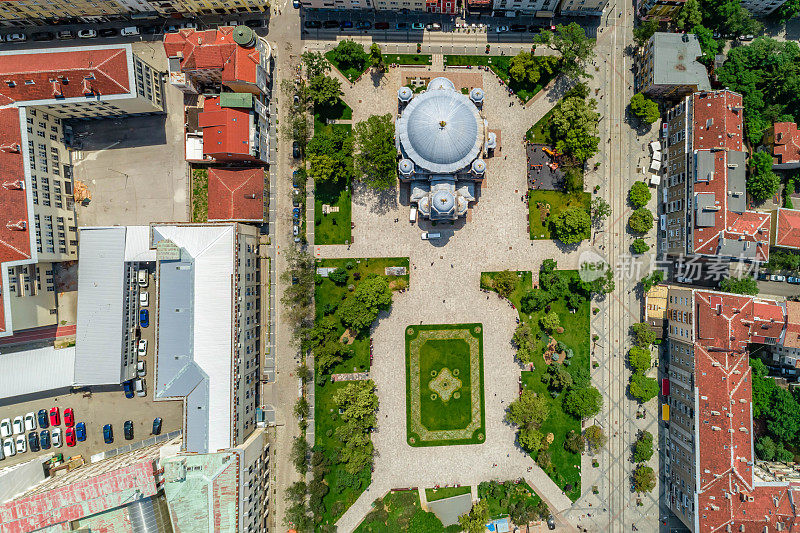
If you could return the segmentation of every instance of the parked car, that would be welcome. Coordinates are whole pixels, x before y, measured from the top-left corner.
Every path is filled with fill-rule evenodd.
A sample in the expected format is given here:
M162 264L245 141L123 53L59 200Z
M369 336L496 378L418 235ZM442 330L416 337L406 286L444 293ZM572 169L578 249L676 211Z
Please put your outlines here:
M147 288L149 279L148 276L148 271L145 269L140 269L137 274L137 282L140 288Z
M769 278L769 274L766 272L759 272L757 278L759 280L768 280Z
M10 437L13 433L10 419L5 417L0 423L0 437L5 438Z
M21 434L16 436L16 448L18 453L25 453L27 450L27 443L25 434Z
M510 28L512 32L516 32L518 33L527 31L527 26L523 24L512 24Z
M409 25L407 22L400 22L396 24L395 28L398 30L408 30L410 26Z
M300 209L299 207L295 207L292 211L293 211L293 216L295 219L299 219L300 217Z
M25 431L32 431L37 429L36 417L33 412L30 412L25 415L24 421Z
M502 25L504 26L498 26L495 28L495 32L498 33L504 33L509 31L509 26Z
M298 159L301 157L300 144L296 141L295 140L292 144L292 154L293 158Z
M86 427L84 422L80 422L75 425L75 432L77 441L86 441Z
M5 38L6 42L23 42L27 40L27 36L25 34L19 33L15 33L13 34L8 34Z
M137 378L134 383L134 388L138 397L146 397L146 381L142 378Z
M778 282L782 282L786 280L785 276L776 274L774 274L770 276L770 281Z
M748 34L738 37L740 38L738 39L743 42L751 41L754 39L754 35Z
M293 234L294 236L298 236L299 234L299 227L298 225L294 225L293 228Z
M371 22L367 21L360 21L356 23L356 28L360 30L366 30L370 29L372 25Z
M110 37L115 36L118 34L118 30L115 28L104 28L99 30L99 35L102 37Z
M16 416L13 421L13 431L14 435L23 434L25 431L24 421L22 416Z
M414 30L423 30L425 26L424 25L423 23L419 22L415 22L411 24L411 29Z
M427 24L426 29L429 31L440 31L442 27L439 23L431 23Z
M31 452L39 452L40 450L39 435L34 431L29 433L28 440L29 448Z
M341 29L349 29L353 28L353 22L348 20L349 21L342 21L340 25Z
M149 326L149 314L147 309L141 309L139 315L140 323L141 327L146 328Z
M40 42L45 41L49 41L54 40L55 36L52 32L48 32L36 32L31 35L32 40Z
M133 382L129 380L130 381L125 381L123 384L123 388L125 396L125 397L129 399L134 397Z
M547 519L547 525L549 530L554 530L556 526L554 517L551 513Z
M787 277L787 282L793 284L800 284L800 278L796 277Z
M377 29L382 30L386 30L390 28L390 24L387 22L376 22L374 26L376 30Z
M158 417L153 420L152 433L154 435L158 435L161 433L162 425L162 417Z
M97 37L97 33L95 30L91 29L82 29L77 32L78 37L81 38L93 38Z
M124 436L125 440L133 440L134 435L133 432L133 423L131 420L127 420L124 424Z
M293 207L299 207L300 205L299 197L298 199L296 196L296 194L293 198L292 203Z
M113 443L113 429L111 425L110 424L106 424L103 428L103 434L104 442L107 444Z
M75 432L74 428L71 428L71 427L66 429L65 436L66 445L69 447L74 447L76 444L76 439Z
M72 408L66 408L64 411L64 423L66 427L73 427L75 423L74 414L74 412Z
M62 432L60 428L55 428L51 431L52 445L54 447L62 447Z
M58 407L54 407L50 409L49 413L50 419L50 423L52 426L56 426L60 425L61 421L60 420L60 412Z
M140 339L138 343L137 352L138 356L142 357L146 356L147 350L147 339Z
M293 0L292 3L294 8L296 9L300 9L301 5L300 1L298 0Z
M141 360L137 362L137 373L138 377L143 377L146 375L145 362L146 361Z
M327 20L323 22L322 26L326 29L330 29L339 28L339 22L335 20Z
M181 29L179 24L172 24L167 26L166 31L168 33L174 33L178 32Z
M131 36L138 35L140 34L140 30L135 26L132 26L128 27L122 28L121 32L120 32L122 36Z
M39 442L42 450L46 450L50 449L51 445L50 432L49 430L43 430L40 434Z
M197 23L193 21L186 21L182 23L181 22L180 27L183 29L197 29L198 27Z
M299 170L294 170L292 173L292 181L293 187L299 187L300 183Z
M321 26L321 21L312 20L310 21L305 21L304 23L304 27L308 29L319 29Z
M38 425L41 429L45 429L49 427L48 414L45 409L40 409L37 414Z
M65 40L74 39L75 35L72 31L68 30L62 30L57 32L56 37L57 39L61 40Z
M16 453L16 449L13 438L6 438L3 442L3 452L6 457L13 457Z
M139 303L140 307L148 307L149 303L149 296L148 292L144 291L140 292L139 299Z

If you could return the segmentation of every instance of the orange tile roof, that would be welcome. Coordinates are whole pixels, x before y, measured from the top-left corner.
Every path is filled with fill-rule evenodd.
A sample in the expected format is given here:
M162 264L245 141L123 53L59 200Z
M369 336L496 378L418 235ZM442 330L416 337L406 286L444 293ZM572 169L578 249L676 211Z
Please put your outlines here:
M703 92L693 93L692 100L694 121L693 126L693 148L697 150L722 148L730 150L743 151L743 101L741 95L728 90L721 91Z
M263 221L264 215L264 168L227 169L211 168L209 172L208 193L208 220L243 221Z
M238 81L256 84L256 67L259 62L259 52L252 47L248 48L237 45L233 38L234 27L223 27L216 30L197 31L190 29L183 29L176 33L167 33L164 38L164 46L167 57L177 57L183 55L180 61L182 73L200 70L217 70L221 72L222 82Z
M220 107L220 97L205 97L203 112L198 115L198 122L203 131L203 154L220 160L256 160L250 154L250 126L251 114L249 110L237 108Z
M783 208L778 209L775 246L800 249L800 210L787 209Z
M774 162L778 164L795 163L800 162L800 132L796 123L788 122L774 123Z

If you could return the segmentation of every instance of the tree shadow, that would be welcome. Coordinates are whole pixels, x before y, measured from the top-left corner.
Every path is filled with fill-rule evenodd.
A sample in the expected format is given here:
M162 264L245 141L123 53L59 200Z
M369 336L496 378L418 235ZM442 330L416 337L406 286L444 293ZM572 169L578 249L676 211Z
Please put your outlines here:
M398 208L398 190L397 185L385 190L375 190L369 187L361 181L354 183L352 201L357 204L368 207L371 212L378 214L385 214Z

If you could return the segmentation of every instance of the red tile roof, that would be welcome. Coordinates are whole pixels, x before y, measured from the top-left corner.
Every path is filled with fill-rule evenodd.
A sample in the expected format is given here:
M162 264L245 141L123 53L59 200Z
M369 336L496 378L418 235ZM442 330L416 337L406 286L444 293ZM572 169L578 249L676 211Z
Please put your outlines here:
M263 196L264 186L264 168L228 169L211 168L209 172L208 193L208 220L245 221L263 221L264 215L264 200Z
M692 100L694 117L693 132L693 148L697 150L722 148L739 151L743 151L743 101L741 95L728 90L704 92L693 93Z
M191 29L183 29L176 33L167 33L164 38L164 46L167 57L178 57L182 54L181 65L181 72L189 72L203 70L217 70L221 72L221 79L223 83L237 81L256 84L256 67L259 63L260 53L253 47L247 48L237 45L233 38L234 27L224 27L217 30L196 31Z
M220 97L205 97L204 110L199 114L198 121L199 125L203 130L203 154L220 160L256 160L250 154L250 128L251 114L250 110L237 108L220 107Z
M779 207L777 217L777 224L776 231L775 246L800 249L800 210L787 209Z
M88 48L78 51L5 54L0 57L0 93L7 102L24 102L35 100L58 98L82 97L88 94L101 95L126 94L130 92L127 49L123 48L110 48L94 49Z
M774 163L778 164L795 163L800 162L800 132L796 123L786 122L774 123Z

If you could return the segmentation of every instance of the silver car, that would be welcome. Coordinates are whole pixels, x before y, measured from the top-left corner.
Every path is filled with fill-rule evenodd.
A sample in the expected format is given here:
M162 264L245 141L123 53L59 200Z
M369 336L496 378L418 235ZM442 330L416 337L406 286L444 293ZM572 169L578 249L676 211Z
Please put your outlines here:
M11 457L16 455L16 449L12 438L6 438L3 442L3 452L6 457Z

